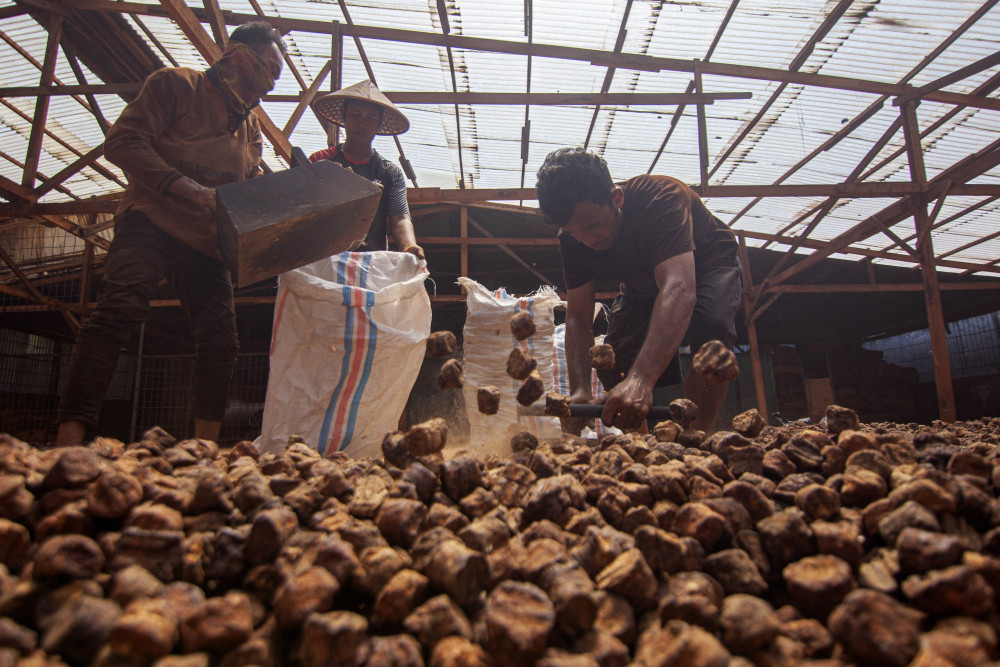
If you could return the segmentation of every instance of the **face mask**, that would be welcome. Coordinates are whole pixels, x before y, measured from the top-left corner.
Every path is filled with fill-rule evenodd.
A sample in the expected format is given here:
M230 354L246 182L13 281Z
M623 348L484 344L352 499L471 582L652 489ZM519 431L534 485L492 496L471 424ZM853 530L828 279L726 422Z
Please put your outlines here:
M254 49L242 43L234 42L229 45L224 53L214 66L231 99L227 101L231 111L245 114L259 103L260 97L274 88L275 80L267 65Z

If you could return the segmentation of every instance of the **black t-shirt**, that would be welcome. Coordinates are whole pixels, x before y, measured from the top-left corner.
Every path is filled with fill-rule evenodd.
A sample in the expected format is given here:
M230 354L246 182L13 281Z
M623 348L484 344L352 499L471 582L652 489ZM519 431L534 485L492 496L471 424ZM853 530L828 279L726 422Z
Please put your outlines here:
M658 292L653 271L660 262L693 250L696 269L735 265L739 247L732 231L708 210L695 192L683 182L668 176L642 175L620 183L625 195L622 207L622 230L613 247L603 251L592 250L568 234L559 235L566 289L573 289L594 280L612 280L620 282L624 293L638 298L653 296Z
M353 163L343 155L342 145L321 150L310 155L310 162L328 159L373 182L379 182L384 186L378 208L364 242L356 251L387 250L387 217L392 216L409 214L406 192L405 176L399 167L381 156L378 152L373 150L373 156L365 163Z

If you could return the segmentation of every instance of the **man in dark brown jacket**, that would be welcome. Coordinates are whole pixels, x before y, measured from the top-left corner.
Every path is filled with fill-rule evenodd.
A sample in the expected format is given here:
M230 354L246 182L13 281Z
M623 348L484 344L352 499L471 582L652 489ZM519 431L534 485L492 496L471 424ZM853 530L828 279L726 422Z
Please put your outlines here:
M105 157L124 171L129 181L118 212L97 307L78 334L60 403L57 442L61 445L82 444L89 429L96 427L98 413L115 368L118 354L137 327L149 318L150 300L162 279L169 278L189 320L196 348L194 401L195 437L214 440L218 437L238 348L232 281L216 245L215 187L259 175L262 143L258 121L251 113L281 74L284 45L279 33L267 23L255 22L235 28L220 60L204 72L183 68L166 68L150 74L137 98L127 105L105 139Z

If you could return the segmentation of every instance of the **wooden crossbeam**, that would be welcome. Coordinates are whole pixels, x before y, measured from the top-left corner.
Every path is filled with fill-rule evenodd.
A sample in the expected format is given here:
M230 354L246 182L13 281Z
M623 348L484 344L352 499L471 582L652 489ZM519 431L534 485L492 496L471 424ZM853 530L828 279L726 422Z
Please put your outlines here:
M462 104L467 105L537 105L590 106L594 105L621 106L671 106L681 104L712 104L717 101L749 99L753 96L748 92L673 93L600 93L584 92L578 93L566 92L554 93L522 92L412 91L382 91L394 104L422 105ZM298 102L302 95L288 95L274 94L264 96L263 100L270 102ZM0 93L7 89L0 88Z
M930 182L924 192L906 197L864 220L827 243L823 247L784 271L772 280L772 284L778 284L803 271L842 249L867 238L878 232L875 221L887 227L891 227L912 215L913 207L918 201L925 204L940 197L945 190L945 185L952 181L961 183L976 177L1000 164L1000 139L982 151L968 157L941 173Z
M286 123L282 131L285 137L290 137L302 116L313 100L330 72L333 64L328 60L324 65L307 90L302 93L298 104Z
M41 218L64 230L88 243L96 245L106 250L110 248L110 242L103 238L98 236L89 236L84 228L60 216L48 215L42 215Z
M911 92L900 96L894 101L894 105L899 106L908 102L921 99L931 92L935 91L1000 64L1000 50L969 65L915 89Z
M111 95L136 95L141 88L142 83L114 83L108 84L53 85L25 86L0 87L0 97L8 98L19 97L44 97L90 95L104 94Z
M90 166L103 155L104 149L103 142L96 147L92 149L85 155L69 165L53 176L49 178L37 187L34 192L36 196L40 197L54 188L75 174Z
M806 284L798 284L771 286L765 288L765 292L772 292L782 294L814 294L837 293L880 293L921 292L925 289L923 283L897 283L875 284L866 283L854 284L841 284L829 283L820 285ZM1000 290L1000 281L995 282L953 283L939 283L939 290L944 291L979 291Z
M500 239L495 237L484 227L469 216L467 222L486 237L484 240L491 242L490 244L495 245L503 252L509 256L518 264L540 279L546 284L553 285L557 283L534 268L509 247L508 239ZM467 237L460 239L466 242L472 240L472 238ZM463 275L468 275L466 271ZM554 239L558 243L558 239Z
M360 38L519 55L583 61L597 66L655 72L667 70L694 73L693 61L632 53L615 53L603 50L538 43L528 43L451 34L443 34L394 28L366 26L351 23L341 27L344 35ZM702 74L759 80L765 80L853 91L877 95L900 96L912 91L912 87L871 80L763 67L713 62L704 62ZM66 5L73 8L117 13L126 12L141 14L161 15L162 8L148 3L120 2L109 0L62 0ZM933 91L922 99L943 103L1000 110L1000 99L974 95ZM332 28L329 22L268 16L268 21L281 30L331 34ZM234 25L258 19L258 15L231 13L226 20ZM161 0L161 2L174 2L178 0ZM204 15L203 11L191 13Z

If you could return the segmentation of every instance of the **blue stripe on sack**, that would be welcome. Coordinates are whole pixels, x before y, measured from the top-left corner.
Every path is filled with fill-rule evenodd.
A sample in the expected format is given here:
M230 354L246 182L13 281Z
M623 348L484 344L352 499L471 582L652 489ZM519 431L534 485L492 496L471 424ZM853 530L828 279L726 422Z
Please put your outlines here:
M349 374L354 344L350 333L354 325L354 313L351 307L351 289L346 283L345 274L346 261L350 258L350 253L341 253L338 257L336 263L337 282L342 285L343 305L347 306L346 318L343 343L344 354L341 365L339 380L331 395L329 403L325 413L321 428L318 445L321 454L325 455L328 449L327 443L331 425L338 399Z
M364 253L361 275L361 283L360 287L363 291L364 299L363 308L367 323L363 368L358 384L350 401L350 410L343 437L338 445L338 450L343 449L351 441L356 427L357 417L367 382L370 376L375 354L377 337L377 328L372 320L371 313L374 302L374 292L367 290L367 283L368 271L372 257L371 253Z

